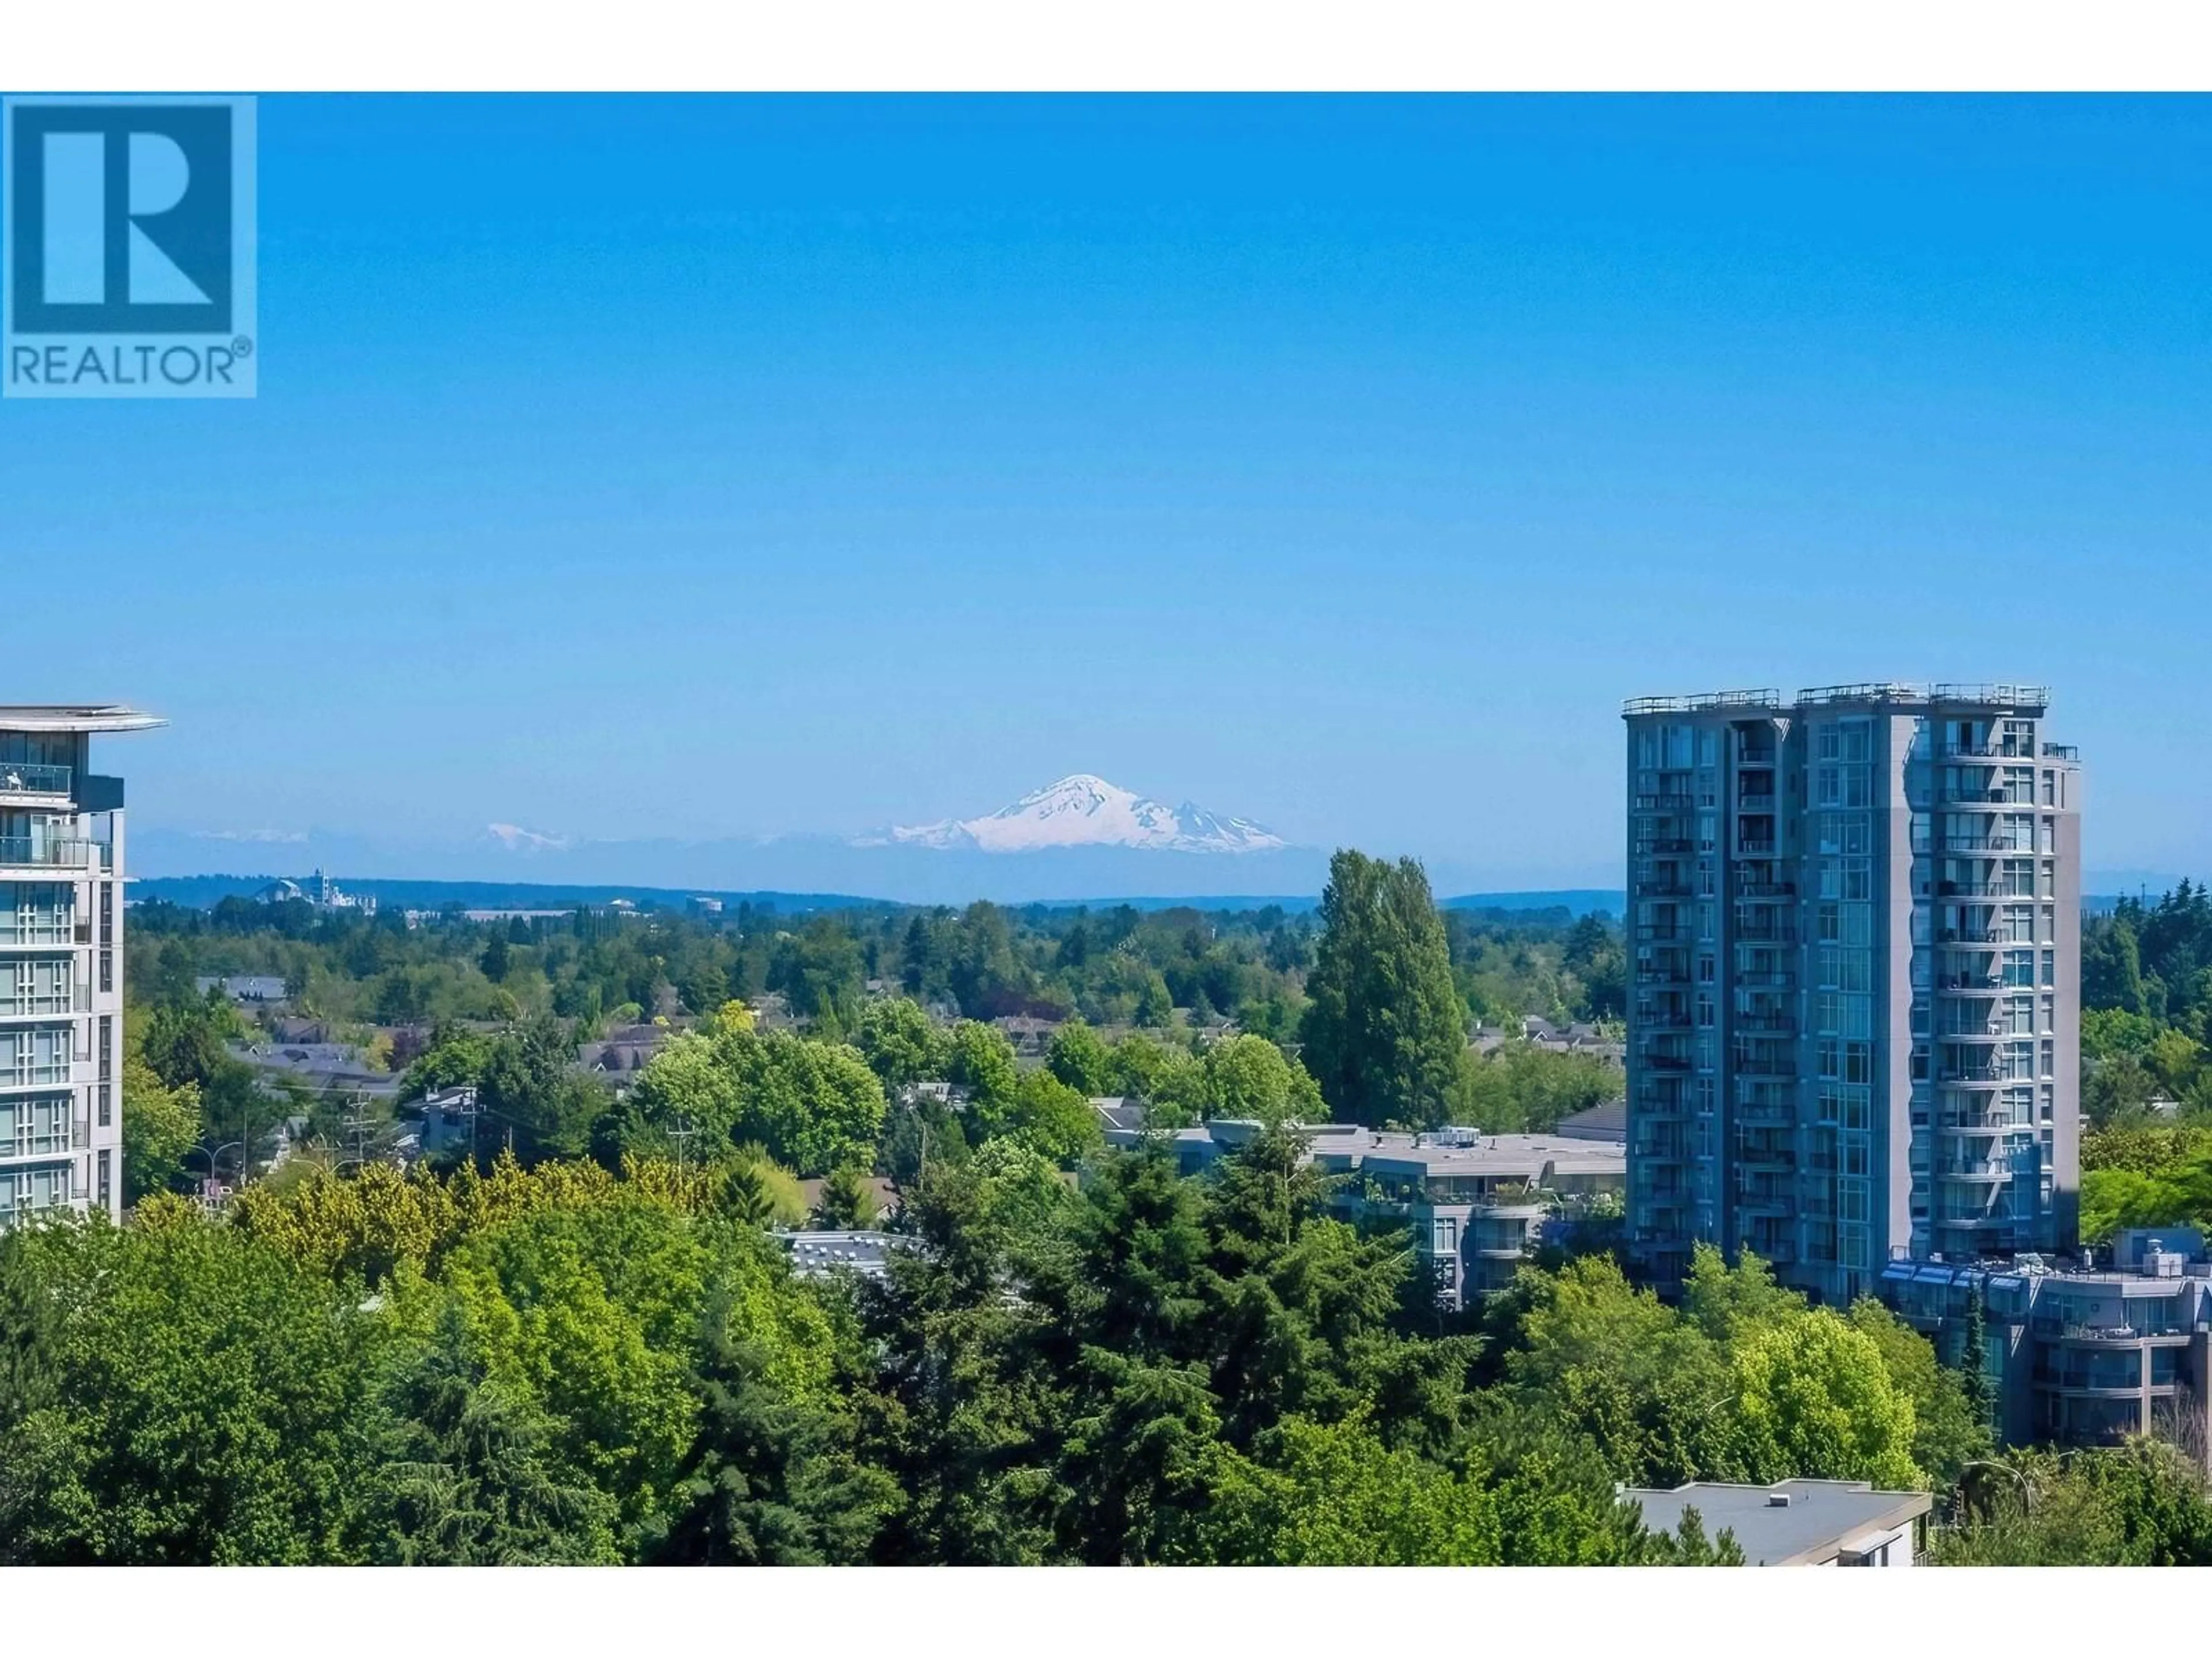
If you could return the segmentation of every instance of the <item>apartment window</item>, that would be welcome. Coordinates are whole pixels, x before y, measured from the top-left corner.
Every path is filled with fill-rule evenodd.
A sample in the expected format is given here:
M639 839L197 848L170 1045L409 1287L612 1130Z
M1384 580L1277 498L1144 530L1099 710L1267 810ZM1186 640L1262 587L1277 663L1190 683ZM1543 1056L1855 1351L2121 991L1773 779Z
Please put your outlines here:
M2041 998L2039 1030L2047 1031L2055 1030L2055 994L2045 993Z
M42 1156L66 1152L70 1148L70 1117L72 1102L67 1094L0 1101L0 1156L18 1157Z
M2011 950L2003 953L2003 981L2008 986L2032 986L2035 984L2035 952L2032 950Z
M1816 1000L1818 1029L1846 1036L1865 1037L1870 1034L1870 1000L1866 996L1822 992Z
M97 1202L103 1209L111 1206L112 1182L112 1152L106 1149L101 1149L97 1152L96 1169Z
M112 950L103 949L98 952L98 988L104 994L112 992L114 988L113 953Z
M2055 898L2056 877L2055 872L2055 861L2047 860L2043 861L2041 868L2041 896L2047 898Z
M112 1077L112 1059L113 1016L101 1015L98 1021L98 1034L97 1076L102 1082L111 1081Z
M2055 986L2057 980L2056 966L2057 956L2055 951L2045 950L2041 952L2041 983L2045 986Z
M2006 757L2033 757L2035 751L2033 722L2029 720L2008 720L2002 723L2002 749Z
M2031 1035L2038 1029L2035 1024L2035 999L2031 995L2014 995L2008 999L2007 1004L2007 1030L2012 1035Z
M2008 767L2004 769L2004 793L2007 802L2035 805L2035 781L2034 769L2031 767Z
M0 1030L0 1085L21 1086L70 1082L71 1031L67 1025Z
M2045 769L2042 774L2042 787L2041 804L2047 806L2057 805L2056 774L2051 769Z
M2006 939L2011 943L2029 944L2036 942L2034 907L2028 905L2006 906L2005 914Z
M2055 1076L2055 1042L2050 1039L2044 1039L2040 1045L2040 1076L2048 1078Z
M2054 1118L2055 1101L2054 1085L2045 1084L2040 1086L2039 1096L2040 1121L2046 1126L2051 1125ZM2049 1146L2050 1130L2046 1127L2044 1133L2045 1145Z
M2047 816L2041 818L2039 823L2039 839L2038 844L2039 850L2047 854L2055 851L2055 818Z
M1456 1224L1452 1218L1438 1218L1432 1222L1431 1246L1433 1254L1439 1256L1450 1256L1457 1249Z
M103 1127L109 1127L112 1121L112 1085L101 1082L96 1089L97 1120L100 1126Z
M1847 1042L1843 1044L1843 1076L1845 1082L1855 1084L1870 1084L1873 1070L1870 1043L1864 1042Z
M98 941L101 946L112 946L113 943L113 882L100 883L99 899L99 928Z
M2040 938L2044 940L2056 940L2056 914L2054 905L2045 904L2040 908Z

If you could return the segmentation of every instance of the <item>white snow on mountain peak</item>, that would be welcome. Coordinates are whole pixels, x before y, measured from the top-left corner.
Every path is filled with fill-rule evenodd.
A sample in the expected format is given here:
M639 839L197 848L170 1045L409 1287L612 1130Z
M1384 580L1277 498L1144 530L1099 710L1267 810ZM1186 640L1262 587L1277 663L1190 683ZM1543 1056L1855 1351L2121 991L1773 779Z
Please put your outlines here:
M1285 840L1249 820L1206 811L1188 802L1174 809L1088 774L1070 775L988 816L895 829L869 842L1000 853L1023 853L1060 848L1114 846L1180 852L1243 853L1286 848Z

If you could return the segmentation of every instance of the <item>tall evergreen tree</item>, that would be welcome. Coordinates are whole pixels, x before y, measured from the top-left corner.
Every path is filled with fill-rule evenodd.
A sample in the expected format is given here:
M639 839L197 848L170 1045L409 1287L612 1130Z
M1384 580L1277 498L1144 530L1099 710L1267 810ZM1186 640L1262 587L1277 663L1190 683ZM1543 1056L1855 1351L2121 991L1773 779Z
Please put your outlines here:
M1364 1124L1439 1121L1467 1060L1465 1009L1453 981L1446 936L1422 866L1410 858L1392 865L1346 848L1336 852L1320 909L1323 929L1306 988L1310 1001L1302 1025L1303 1058L1335 1114Z
M1963 1387L1975 1421L1985 1426L1990 1425L1996 1404L1986 1370L1986 1315L1979 1290L1972 1292L1966 1314L1960 1358Z

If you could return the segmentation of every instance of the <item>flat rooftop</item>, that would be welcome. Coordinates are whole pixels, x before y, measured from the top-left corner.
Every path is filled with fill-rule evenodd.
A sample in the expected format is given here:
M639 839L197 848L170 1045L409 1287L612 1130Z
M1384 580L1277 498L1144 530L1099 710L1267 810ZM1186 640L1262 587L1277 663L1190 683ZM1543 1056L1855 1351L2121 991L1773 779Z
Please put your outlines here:
M168 723L162 718L119 704L88 705L0 705L0 731L20 732L125 732L155 729Z
M2051 702L2049 687L2025 683L1942 683L1870 682L1799 689L1793 699L1786 700L1772 687L1626 699L1621 710L1625 718L1692 713L1787 713L1797 708L1841 703L1902 705L1908 707L1963 706L2040 715Z
M1638 1504L1647 1529L1673 1532L1688 1507L1698 1509L1706 1539L1716 1541L1723 1530L1731 1531L1748 1565L1785 1565L1828 1560L1843 1547L1869 1535L1893 1531L1929 1511L1932 1501L1929 1493L1876 1490L1867 1483L1817 1480L1790 1480L1771 1486L1700 1482L1670 1490L1627 1489L1622 1498Z

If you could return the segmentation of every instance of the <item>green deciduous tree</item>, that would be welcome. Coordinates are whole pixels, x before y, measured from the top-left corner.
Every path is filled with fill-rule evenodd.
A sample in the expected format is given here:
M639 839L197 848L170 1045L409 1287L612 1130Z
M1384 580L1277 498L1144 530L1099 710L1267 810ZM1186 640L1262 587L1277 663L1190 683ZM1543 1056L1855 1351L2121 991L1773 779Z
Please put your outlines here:
M854 1043L889 1093L915 1083L944 1079L950 1057L950 1039L919 1005L905 997L872 1001L863 1012Z

